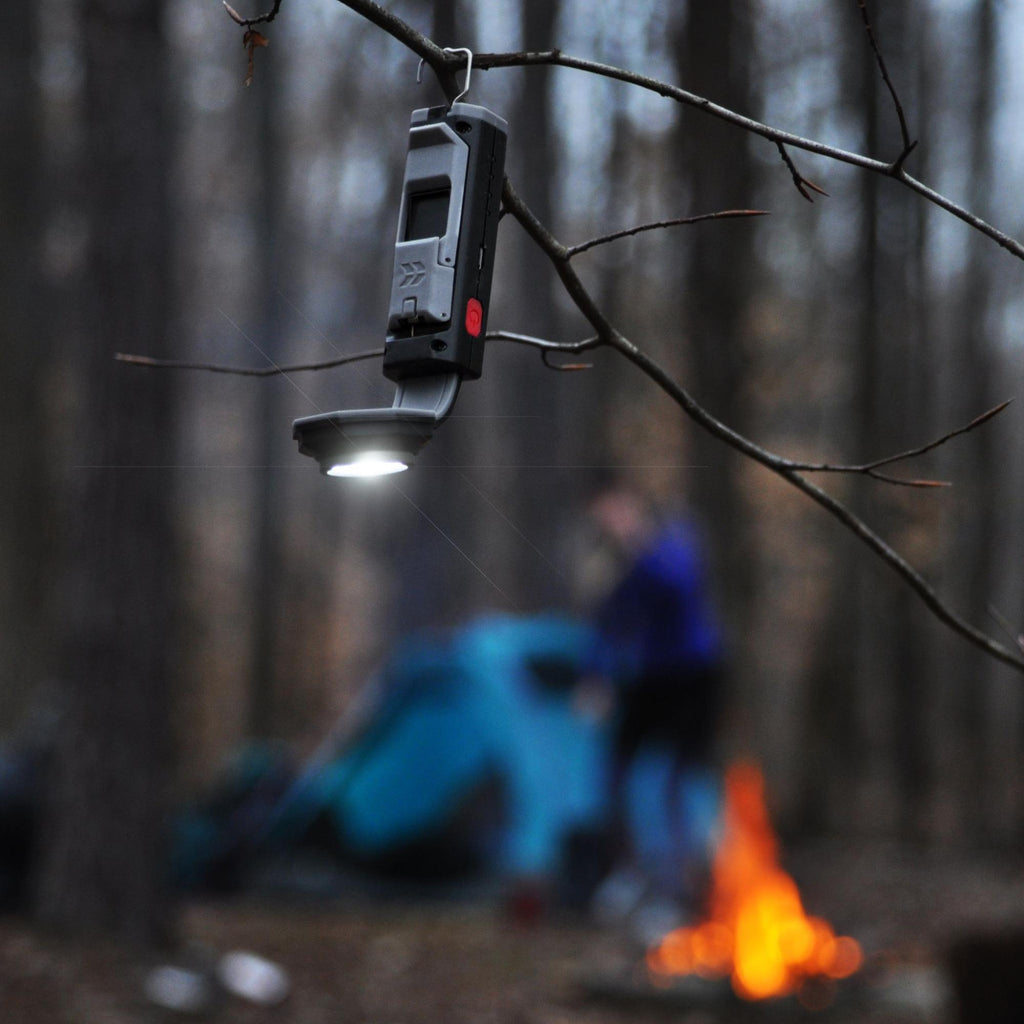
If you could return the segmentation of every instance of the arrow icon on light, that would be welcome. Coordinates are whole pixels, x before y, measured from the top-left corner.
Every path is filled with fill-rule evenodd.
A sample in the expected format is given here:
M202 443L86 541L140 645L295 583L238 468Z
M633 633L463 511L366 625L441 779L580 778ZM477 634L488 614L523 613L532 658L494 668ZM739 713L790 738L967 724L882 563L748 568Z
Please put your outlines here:
M403 275L398 286L402 288L414 286L422 282L426 275L426 269L424 264L420 261L413 261L400 264L399 268Z

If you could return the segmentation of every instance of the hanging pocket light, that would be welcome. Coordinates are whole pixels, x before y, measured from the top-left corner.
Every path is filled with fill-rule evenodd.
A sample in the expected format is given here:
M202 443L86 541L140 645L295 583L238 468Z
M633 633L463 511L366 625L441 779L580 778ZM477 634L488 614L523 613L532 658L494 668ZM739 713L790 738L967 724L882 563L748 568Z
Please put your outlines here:
M392 407L341 411L300 418L292 426L300 452L317 460L323 473L333 476L371 476L406 470L438 425L450 414L463 379L476 379L481 373L486 325L493 270L507 136L507 122L483 106L455 102L449 107L420 108L412 113L398 225L383 367L384 375L397 383Z

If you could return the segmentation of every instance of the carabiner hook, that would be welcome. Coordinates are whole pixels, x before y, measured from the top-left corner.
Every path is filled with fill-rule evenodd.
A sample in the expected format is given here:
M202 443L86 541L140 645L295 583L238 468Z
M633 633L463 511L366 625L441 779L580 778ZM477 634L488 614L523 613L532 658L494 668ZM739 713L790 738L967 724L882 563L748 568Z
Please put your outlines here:
M455 48L445 47L442 52L447 53L465 53L467 59L466 76L463 88L452 101L452 105L459 100L468 93L470 83L472 67L473 54L471 50L467 48ZM422 80L422 69L425 62L425 58L421 58L418 64L416 79L418 85Z

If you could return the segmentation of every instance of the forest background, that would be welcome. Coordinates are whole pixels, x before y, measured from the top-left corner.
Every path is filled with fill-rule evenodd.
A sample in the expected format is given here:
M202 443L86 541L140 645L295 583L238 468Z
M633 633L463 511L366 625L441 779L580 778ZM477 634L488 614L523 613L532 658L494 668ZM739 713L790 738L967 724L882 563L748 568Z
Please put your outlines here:
M941 627L906 585L803 497L753 463L695 430L670 400L613 352L596 352L591 370L555 373L527 348L489 342L483 379L464 388L456 412L409 475L380 487L338 487L294 451L290 420L317 410L389 404L391 389L373 361L322 372L251 378L120 365L116 352L260 368L325 360L382 343L409 111L442 98L408 50L334 0L286 1L255 54L251 86L239 32L215 0L12 2L0 52L0 322L4 500L0 506L0 731L13 736L59 706L75 724L76 769L64 775L65 810L88 765L105 765L78 814L95 821L124 781L173 801L197 792L229 752L248 738L279 738L308 749L355 699L398 638L491 611L578 610L585 591L581 492L597 467L622 467L661 501L687 504L706 525L731 655L726 754L754 754L766 768L775 816L785 829L896 836L940 846L1013 847L1024 827L1024 689L1021 678ZM510 121L509 174L529 206L568 243L649 221L735 208L769 210L769 217L681 226L617 241L579 257L579 269L614 322L676 375L719 418L771 449L812 461L859 462L921 445L1021 392L1020 261L891 180L803 153L799 171L829 194L803 197L774 145L650 93L565 68L475 71L470 96ZM773 125L887 160L901 155L900 128L856 4L737 0L726 3L588 2L408 2L393 10L440 43L486 51L551 48L643 71ZM870 13L917 146L908 159L914 175L1020 238L1024 80L1014 54L1024 17L997 0L898 0ZM910 489L850 476L827 481L969 619L993 633L1024 622L1021 409L1016 406L918 461L911 475L953 481L950 488ZM489 326L563 341L591 333L517 224L503 221Z

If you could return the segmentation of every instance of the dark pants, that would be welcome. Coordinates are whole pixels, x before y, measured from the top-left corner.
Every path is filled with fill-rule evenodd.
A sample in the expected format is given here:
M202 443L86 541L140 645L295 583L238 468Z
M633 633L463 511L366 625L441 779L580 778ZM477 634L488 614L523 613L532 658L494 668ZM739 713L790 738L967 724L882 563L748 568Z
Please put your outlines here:
M680 763L705 763L711 758L721 705L720 670L709 667L696 670L671 670L649 673L621 691L619 716L614 738L614 754L616 759L632 760L641 746L650 743L670 749Z
M626 784L630 770L641 748L656 747L666 751L671 759L671 777L666 793L666 814L669 828L677 835L685 826L680 820L679 787L683 772L687 767L707 764L712 760L722 701L721 671L715 667L669 670L646 674L620 692L619 711L613 738L611 774L611 819L624 857L631 857L626 809Z

